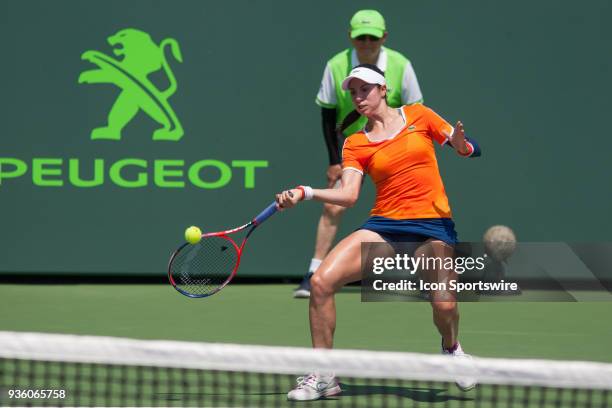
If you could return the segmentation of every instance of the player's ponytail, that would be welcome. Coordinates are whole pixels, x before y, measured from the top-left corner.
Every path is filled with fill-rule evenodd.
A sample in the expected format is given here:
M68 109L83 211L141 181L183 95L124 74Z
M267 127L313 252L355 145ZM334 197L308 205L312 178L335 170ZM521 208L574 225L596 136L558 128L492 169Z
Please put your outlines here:
M341 134L343 134L345 130L349 127L359 119L361 115L355 110L354 110L347 114L347 115L339 125L337 129L337 131Z

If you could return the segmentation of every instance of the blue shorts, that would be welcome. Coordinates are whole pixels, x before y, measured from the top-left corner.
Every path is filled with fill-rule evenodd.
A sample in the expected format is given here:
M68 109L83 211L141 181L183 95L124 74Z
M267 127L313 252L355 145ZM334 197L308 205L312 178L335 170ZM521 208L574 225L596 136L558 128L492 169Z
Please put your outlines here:
M372 216L359 228L377 232L386 242L423 242L431 238L440 240L450 245L454 245L458 242L455 230L455 225L452 219L448 218L412 219L400 220L396 220L379 216Z

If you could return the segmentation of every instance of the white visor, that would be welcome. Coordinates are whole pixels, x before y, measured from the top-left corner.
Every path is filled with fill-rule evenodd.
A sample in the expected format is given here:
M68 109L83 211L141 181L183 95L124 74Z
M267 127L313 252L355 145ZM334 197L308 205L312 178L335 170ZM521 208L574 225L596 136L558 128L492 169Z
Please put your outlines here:
M342 85L342 90L348 90L349 83L352 79L357 78L362 80L367 83L371 84L386 85L386 82L384 76L373 70L365 67L357 67L352 70L349 75L343 80Z

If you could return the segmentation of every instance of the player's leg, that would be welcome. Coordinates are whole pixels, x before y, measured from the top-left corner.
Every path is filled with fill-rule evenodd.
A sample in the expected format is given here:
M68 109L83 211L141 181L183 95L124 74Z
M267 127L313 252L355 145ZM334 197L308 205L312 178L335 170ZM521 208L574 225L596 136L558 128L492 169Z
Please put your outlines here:
M448 268L451 264L443 261L454 256L454 248L442 241L430 239L419 248L415 256L423 256L427 259L439 259L443 262L433 262L421 273L427 281L446 285L447 289L433 290L430 294L430 302L432 307L434 323L442 338L441 350L443 354L458 358L472 358L464 352L458 340L459 324L459 315L456 292L448 289L451 280L457 280L458 276L453 268ZM464 391L474 388L477 383L471 378L458 378L456 382L457 386Z
M452 348L456 343L458 332L459 313L455 293L449 290L434 290L430 292L430 302L432 307L434 324L443 338L443 347L448 348ZM452 247L445 243L439 240L429 239L415 251L415 257L423 257L427 262L421 273L422 277L431 283L442 284L449 285L449 281L457 278L456 272L451 268L445 268L449 263L444 262L445 259L452 258L454 251Z
M318 270L311 280L311 292L309 312L312 342L314 348L331 348L333 344L333 336L335 328L336 318L334 295L342 286L361 279L361 242L385 242L379 234L368 230L357 230L339 242L325 258Z
M309 312L312 342L313 347L326 348L331 348L333 344L333 337L336 321L336 315L334 295L341 287L347 283L359 280L361 276L361 242L385 242L377 233L366 230L358 230L340 242L323 261L312 281ZM325 396L337 395L342 391L333 373L325 373L317 372L298 378L297 387L288 393L288 400L315 400Z

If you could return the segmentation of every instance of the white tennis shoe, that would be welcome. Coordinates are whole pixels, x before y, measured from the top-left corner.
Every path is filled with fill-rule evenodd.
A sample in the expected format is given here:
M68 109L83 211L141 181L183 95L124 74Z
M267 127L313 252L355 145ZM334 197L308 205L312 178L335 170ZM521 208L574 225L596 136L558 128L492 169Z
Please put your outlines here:
M462 377L456 379L455 383L459 389L463 391L467 391L471 390L476 387L477 383L475 379L471 378ZM471 360L472 356L464 352L460 344L457 342L457 347L452 353L442 347L442 354L451 356L455 358L459 358Z
M303 377L298 377L297 382L297 386L287 394L288 400L295 401L308 401L320 399L321 397L325 397L337 395L341 393L341 389L337 380L333 375L327 376L315 373L313 373Z

